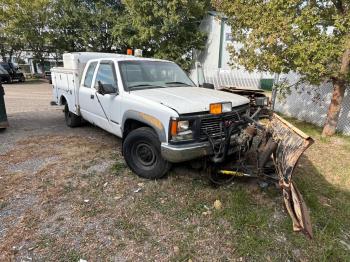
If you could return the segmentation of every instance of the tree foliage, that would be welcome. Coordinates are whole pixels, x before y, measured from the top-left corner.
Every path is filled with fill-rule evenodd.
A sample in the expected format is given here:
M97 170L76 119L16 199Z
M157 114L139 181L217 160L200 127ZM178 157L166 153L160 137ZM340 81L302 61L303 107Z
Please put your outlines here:
M202 49L204 46L206 35L199 31L199 25L203 17L206 13L209 7L209 1L193 0L146 0L142 1L134 0L124 0L123 2L127 11L127 16L129 22L123 30L129 29L129 37L128 42L130 46L143 49L148 56L153 56L158 58L169 59L175 61L188 69L191 64L192 54L192 49ZM120 28L116 28L115 32L119 32Z
M35 0L31 1L21 0L7 0L1 3L3 15L1 18L1 24L4 24L3 30L8 33L9 38L5 35L6 39L16 39L21 46L16 46L5 41L8 50L15 49L19 50L20 49L30 50L33 54L33 58L43 64L46 53L50 52L50 42L51 36L50 32L46 29L50 23L50 0Z
M230 52L232 61L242 65L250 70L254 69L279 73L287 73L291 71L299 73L303 79L312 84L319 84L325 81L333 81L335 91L326 123L326 127L331 121L333 126L329 134L334 133L340 110L340 106L345 88L350 82L349 66L350 34L350 2L342 0L323 1L319 0L271 0L267 1L259 0L212 0L215 7L227 16L227 21L232 28L233 39L243 45L238 49L231 48Z
M111 52L120 49L119 43L113 34L113 28L116 26L123 15L123 6L119 0L104 0L100 1L84 0L56 0L54 4L53 17L53 22L52 27L56 29L57 37L54 45L66 51L86 51Z
M12 23L9 22L11 17L10 16L9 12L8 12L3 8L1 8L0 11L0 55L2 59L6 61L7 59L7 55L10 59L15 53L23 48L23 44L21 40L21 36L20 32L21 31L16 28L14 28Z
M146 56L154 56L174 60L188 68L190 64L192 49L200 49L204 44L205 35L199 31L198 26L209 5L209 0L175 0L163 1L149 0L145 1L127 0L72 0L0 0L0 22L1 26L0 33L0 54L3 58L23 49L33 51L37 60L41 63L48 53L61 54L66 51L71 52L76 51L125 52L128 47L143 49Z

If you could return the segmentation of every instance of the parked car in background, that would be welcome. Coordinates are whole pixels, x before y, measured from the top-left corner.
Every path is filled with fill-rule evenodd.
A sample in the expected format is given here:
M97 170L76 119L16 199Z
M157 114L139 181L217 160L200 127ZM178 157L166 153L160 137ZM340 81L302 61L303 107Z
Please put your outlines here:
M0 65L0 83L2 83L9 82L11 78L8 72Z
M0 66L2 66L8 73L10 77L9 78L7 81L7 83L11 83L15 80L20 81L18 82L23 82L25 81L25 77L23 73L24 72L21 72L19 67L13 63L11 62L0 62Z
M52 84L51 71L45 71L45 79L47 79L48 80L50 84Z

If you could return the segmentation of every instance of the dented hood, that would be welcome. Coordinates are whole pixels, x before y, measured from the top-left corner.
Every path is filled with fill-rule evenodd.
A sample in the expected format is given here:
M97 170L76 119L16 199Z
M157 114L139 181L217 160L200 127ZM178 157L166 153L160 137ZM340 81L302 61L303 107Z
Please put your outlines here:
M196 87L172 87L170 88L159 88L139 90L132 91L134 95L151 100L164 105L175 110L180 114L193 113L198 112L209 111L209 106L211 103L226 102L232 102L233 107L244 105L249 103L249 99L240 95L232 94L215 90L208 89Z

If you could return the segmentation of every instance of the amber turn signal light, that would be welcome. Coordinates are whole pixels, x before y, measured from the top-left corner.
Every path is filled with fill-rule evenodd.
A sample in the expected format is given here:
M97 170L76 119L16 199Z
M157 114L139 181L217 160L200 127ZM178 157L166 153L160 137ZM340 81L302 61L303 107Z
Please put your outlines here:
M178 121L176 120L171 120L171 134L172 136L176 136L177 135L177 131Z
M222 105L221 103L218 103L214 104L210 104L210 113L215 115L223 113L222 112Z

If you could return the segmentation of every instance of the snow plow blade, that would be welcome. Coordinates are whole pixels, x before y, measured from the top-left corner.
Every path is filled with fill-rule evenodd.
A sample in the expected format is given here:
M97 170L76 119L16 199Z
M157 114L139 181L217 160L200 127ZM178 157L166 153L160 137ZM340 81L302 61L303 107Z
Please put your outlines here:
M293 230L302 232L310 238L313 238L312 228L308 209L300 193L292 179L295 168L299 159L306 149L314 142L312 138L298 129L281 117L274 113L271 117L268 127L269 132L272 136L275 143L277 143L277 147L273 155L273 158L276 170L283 193L284 202L287 210L293 221Z

